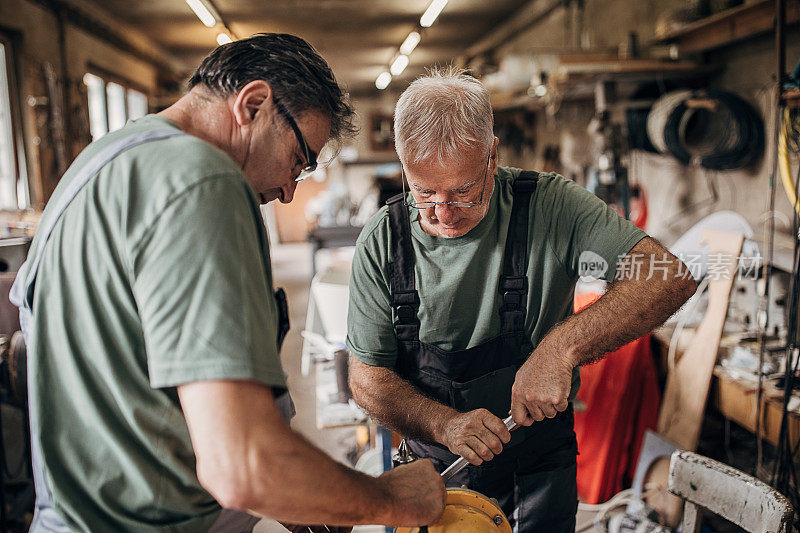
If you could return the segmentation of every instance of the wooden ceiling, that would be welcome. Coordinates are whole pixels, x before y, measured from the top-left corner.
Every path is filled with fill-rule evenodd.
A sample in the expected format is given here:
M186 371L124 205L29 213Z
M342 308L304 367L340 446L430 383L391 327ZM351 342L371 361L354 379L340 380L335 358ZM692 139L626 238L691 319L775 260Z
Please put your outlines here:
M327 59L338 79L355 95L378 94L374 84L377 76L388 67L403 40L413 30L418 29L419 19L431 0L212 0L211 4L236 37L243 38L258 32L287 32L306 38ZM224 27L208 28L201 23L184 0L88 0L95 6L140 32L174 57L184 71L181 75L189 73L216 44L216 36ZM402 75L392 82L392 88L401 88L431 65L445 65L510 17L530 0L450 0L432 27L423 30L420 44L410 57L410 63Z

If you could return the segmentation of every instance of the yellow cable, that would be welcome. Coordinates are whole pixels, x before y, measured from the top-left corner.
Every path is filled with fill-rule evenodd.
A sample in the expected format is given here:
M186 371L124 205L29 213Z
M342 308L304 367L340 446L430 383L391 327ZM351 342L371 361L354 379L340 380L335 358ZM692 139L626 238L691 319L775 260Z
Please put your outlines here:
M784 188L789 201L793 206L796 212L800 215L800 203L791 174L790 161L788 146L789 129L791 122L791 114L789 109L784 109L784 115L779 132L778 155L780 171Z

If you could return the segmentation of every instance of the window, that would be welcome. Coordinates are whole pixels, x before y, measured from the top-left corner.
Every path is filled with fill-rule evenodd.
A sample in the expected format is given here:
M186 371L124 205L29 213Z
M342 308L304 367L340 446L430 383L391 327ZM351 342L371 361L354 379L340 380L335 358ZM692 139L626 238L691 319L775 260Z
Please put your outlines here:
M139 118L145 116L148 112L148 104L146 95L133 89L128 89L127 94L128 118L133 119Z
M93 141L104 135L108 132L105 92L105 83L100 77L87 73L84 77L84 83L87 85L90 122L90 129Z
M21 209L28 206L28 192L26 171L24 158L19 155L25 152L21 149L21 137L17 136L19 132L18 122L15 118L14 109L13 79L12 58L10 43L0 35L0 209Z
M109 131L113 131L122 127L126 121L126 112L125 89L120 85L110 81L106 86L106 97L108 113L108 123Z
M145 116L148 111L148 103L146 94L130 87L119 81L110 81L101 76L91 73L86 73L83 80L87 88L90 124L90 130L94 141L109 132L121 128L127 121Z

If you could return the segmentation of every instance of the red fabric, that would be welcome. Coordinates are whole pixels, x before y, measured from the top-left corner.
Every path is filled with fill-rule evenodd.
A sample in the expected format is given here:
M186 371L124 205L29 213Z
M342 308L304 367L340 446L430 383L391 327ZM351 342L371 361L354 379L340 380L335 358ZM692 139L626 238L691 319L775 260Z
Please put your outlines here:
M575 429L580 454L577 459L578 471L577 475L578 491L583 501L593 504L605 501L624 488L624 484L632 480L645 430L656 429L660 399L649 334L607 355L605 359L581 369L581 386L578 396L587 406L587 411L575 414ZM575 303L577 310L588 305L600 295L576 295Z

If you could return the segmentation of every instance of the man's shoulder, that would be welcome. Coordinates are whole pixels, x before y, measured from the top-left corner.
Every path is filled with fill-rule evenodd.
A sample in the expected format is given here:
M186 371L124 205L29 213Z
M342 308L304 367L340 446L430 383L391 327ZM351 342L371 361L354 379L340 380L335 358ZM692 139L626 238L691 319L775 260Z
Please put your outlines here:
M149 182L147 186L174 188L177 192L214 176L226 176L236 180L245 180L241 170L231 158L223 151L200 138L188 134L184 134L161 140L141 144L120 155L116 163L134 170L133 177ZM159 129L159 124L153 124L152 129Z
M374 214L366 222L357 240L357 247L372 245L377 242L385 241L389 230L389 213L388 206L384 205Z
M540 185L546 187L553 183L570 181L557 173L512 167L499 166L497 172L498 179L503 183L508 184L509 188L520 176L524 172L535 172L537 175L537 187Z
M252 193L240 168L224 151L197 137L187 134L140 144L121 154L105 170L100 184L107 197L124 196L134 219L146 222L155 218L160 212L179 198L188 197L187 193L193 192L193 196L214 195L221 206L232 201L247 203ZM162 129L170 127L170 122L155 118L144 125L144 129ZM143 127L133 124L129 131L134 134Z
M533 171L537 173L537 183L535 195L538 199L556 198L568 193L572 187L580 187L572 181L555 172ZM513 188L513 184L525 170L513 167L498 167L497 178L503 188L507 189L510 195Z
M98 200L88 205L88 209L94 209L110 220L123 220L128 239L134 245L147 233L149 228L173 206L181 210L187 218L201 216L200 209L217 211L225 209L250 210L257 211L257 202L243 174L236 164L226 153L201 139L188 134L183 134L164 139L149 141L130 148L120 154L102 169L95 180L88 185ZM126 136L144 134L151 131L170 129L178 130L174 124L154 115L128 123L124 128L109 134L89 146L81 156L83 161L77 161L67 177L70 181L87 159ZM188 222L182 227L176 227L175 231L190 232L192 225Z

